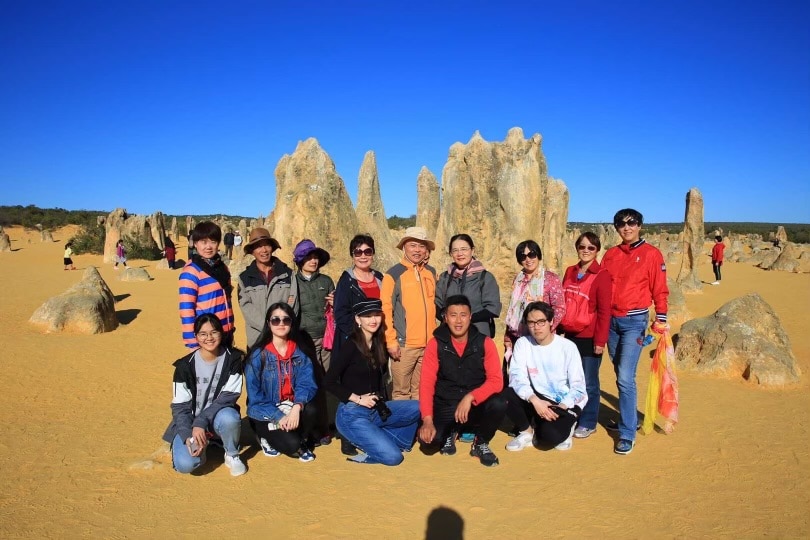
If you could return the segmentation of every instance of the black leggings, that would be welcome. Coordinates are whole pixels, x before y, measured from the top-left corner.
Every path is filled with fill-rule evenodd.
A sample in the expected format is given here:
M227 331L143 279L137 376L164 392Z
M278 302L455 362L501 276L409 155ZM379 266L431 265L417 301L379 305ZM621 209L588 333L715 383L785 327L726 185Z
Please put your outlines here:
M501 394L495 394L481 404L471 407L466 425L475 427L474 431L476 436L484 442L489 442L493 437L504 416L506 409L506 404ZM449 435L451 431L458 428L454 417L458 402L451 403L434 400L434 425L436 429L436 436L431 445L441 445Z
M721 279L721 269L722 263L717 263L713 262L712 265L716 281L720 281Z
M306 442L312 431L317 418L317 409L312 402L306 404L300 415L298 428L293 431L286 431L279 429L273 430L269 430L267 421L250 418L250 424L256 434L259 438L264 438L274 448L280 452L292 457L296 457L299 451Z
M540 417L532 404L520 398L510 386L502 394L508 402L507 415L515 425L516 430L523 431L529 428L533 421L537 438L543 446L554 447L569 438L580 413L580 408L576 406L568 411L552 405L552 409L558 416L557 420L549 421Z

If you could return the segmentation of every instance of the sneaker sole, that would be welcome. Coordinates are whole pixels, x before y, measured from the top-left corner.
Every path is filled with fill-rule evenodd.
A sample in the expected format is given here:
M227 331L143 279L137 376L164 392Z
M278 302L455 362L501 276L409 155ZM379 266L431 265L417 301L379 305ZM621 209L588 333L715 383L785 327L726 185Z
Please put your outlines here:
M586 433L579 433L575 432L573 436L576 438L581 439L585 439L589 437L594 433L595 433L595 429Z

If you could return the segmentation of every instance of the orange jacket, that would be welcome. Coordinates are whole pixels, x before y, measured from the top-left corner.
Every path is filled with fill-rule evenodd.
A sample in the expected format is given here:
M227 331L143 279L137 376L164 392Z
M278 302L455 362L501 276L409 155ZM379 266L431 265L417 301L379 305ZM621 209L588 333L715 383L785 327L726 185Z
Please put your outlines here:
M415 266L404 258L385 273L382 281L381 298L386 327L386 345L390 348L397 344L401 347L417 348L425 347L436 326L435 292L436 286L436 271L428 265Z

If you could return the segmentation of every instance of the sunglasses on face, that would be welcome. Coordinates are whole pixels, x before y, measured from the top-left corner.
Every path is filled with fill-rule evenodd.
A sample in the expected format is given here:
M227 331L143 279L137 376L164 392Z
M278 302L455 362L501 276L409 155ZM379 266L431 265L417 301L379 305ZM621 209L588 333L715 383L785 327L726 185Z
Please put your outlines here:
M353 252L353 256L356 257L367 256L371 256L374 254L374 250L372 248L368 248L364 249L356 248Z
M625 221L618 221L614 224L617 229L623 228L624 226L628 226L633 227L637 226L640 224L638 220L632 218Z
M582 251L586 251L593 252L597 251L597 247L593 245L579 245L578 247L577 245L577 250Z
M527 258L534 259L538 258L538 253L534 251L529 251L529 252L521 254L517 257L518 262L521 263Z
M271 326L277 326L281 325L286 326L291 326L292 318L286 316L282 317L273 316L269 321Z

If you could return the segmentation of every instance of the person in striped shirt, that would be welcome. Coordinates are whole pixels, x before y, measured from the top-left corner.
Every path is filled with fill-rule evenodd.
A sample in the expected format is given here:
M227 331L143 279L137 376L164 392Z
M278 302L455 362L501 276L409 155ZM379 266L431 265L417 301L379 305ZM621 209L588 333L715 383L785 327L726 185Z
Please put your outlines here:
M234 317L231 298L232 288L230 272L220 257L218 249L222 236L221 227L210 221L205 221L197 224L191 232L191 240L196 252L184 267L179 277L179 307L182 329L182 338L186 347L195 349L198 345L194 333L194 320L203 313L212 313L221 321L223 328L223 345L229 347L233 344L234 324Z

